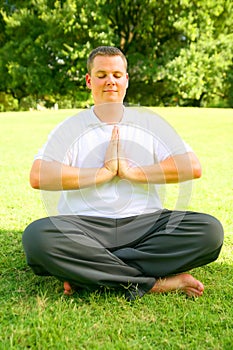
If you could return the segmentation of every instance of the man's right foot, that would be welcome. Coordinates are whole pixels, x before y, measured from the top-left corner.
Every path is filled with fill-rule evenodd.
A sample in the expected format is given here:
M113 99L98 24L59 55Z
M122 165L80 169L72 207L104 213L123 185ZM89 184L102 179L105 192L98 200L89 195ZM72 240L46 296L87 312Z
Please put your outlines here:
M74 292L73 291L69 283L70 282L65 281L63 287L64 285L64 294L66 295L70 295Z

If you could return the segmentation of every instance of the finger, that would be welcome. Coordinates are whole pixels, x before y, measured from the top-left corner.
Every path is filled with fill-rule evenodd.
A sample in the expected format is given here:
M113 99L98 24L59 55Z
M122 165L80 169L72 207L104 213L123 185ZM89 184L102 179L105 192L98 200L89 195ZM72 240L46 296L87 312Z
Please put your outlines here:
M112 135L111 139L114 140L118 140L119 136L119 128L116 126L115 125L112 131Z
M125 159L126 155L125 157L125 153L122 147L121 142L118 142L118 155L120 159Z

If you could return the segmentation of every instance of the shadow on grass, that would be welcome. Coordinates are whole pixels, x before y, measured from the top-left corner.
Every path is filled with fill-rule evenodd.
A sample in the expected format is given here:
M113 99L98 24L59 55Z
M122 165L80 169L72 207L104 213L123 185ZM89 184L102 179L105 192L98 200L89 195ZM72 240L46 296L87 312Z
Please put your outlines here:
M42 295L46 295L51 301L60 300L63 298L69 300L69 296L65 296L63 293L63 283L52 276L41 277L35 275L26 263L26 259L21 241L22 237L22 231L14 231L0 230L0 276L1 280L0 289L0 303L16 303L25 299L35 298ZM106 298L106 294L116 295L124 295L123 291L109 290L106 288L100 288L102 289L91 292L84 289L80 289L72 294L72 298L82 300L88 303L90 299L92 299L94 295L101 297L102 293Z

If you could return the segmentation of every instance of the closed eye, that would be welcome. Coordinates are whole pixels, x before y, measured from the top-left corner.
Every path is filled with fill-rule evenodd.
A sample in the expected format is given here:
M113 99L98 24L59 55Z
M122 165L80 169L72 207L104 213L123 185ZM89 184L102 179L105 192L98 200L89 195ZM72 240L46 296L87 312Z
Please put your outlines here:
M120 73L115 73L114 76L116 78L121 78L122 76L122 74Z
M107 73L100 71L95 75L100 79L102 79L107 77ZM123 75L123 73L121 72L115 71L117 72L112 73L114 78L118 79L122 77Z
M98 74L97 77L101 79L106 77L106 74Z

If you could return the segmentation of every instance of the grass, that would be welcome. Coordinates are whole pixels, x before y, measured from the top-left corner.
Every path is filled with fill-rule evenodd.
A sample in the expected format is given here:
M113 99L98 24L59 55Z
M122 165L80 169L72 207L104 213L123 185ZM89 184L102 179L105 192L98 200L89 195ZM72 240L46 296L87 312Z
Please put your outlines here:
M193 271L194 276L202 281L207 286L203 298L191 299L177 293L165 295L147 295L133 303L128 303L120 293L107 290L90 293L83 291L68 297L63 296L61 283L52 277L41 278L34 275L26 265L21 243L21 236L25 226L33 220L46 215L41 200L39 191L33 191L28 184L28 175L34 154L46 139L49 130L67 116L74 114L74 111L60 111L0 113L1 156L0 161L1 183L0 230L0 349L62 349L131 349L189 349L232 350L233 310L232 306L233 290L232 258L233 254L232 217L233 208L232 197L233 115L232 110L210 109L153 108L168 120L193 148L199 156L203 166L203 177L196 182L189 207L195 210L207 212L218 217L223 224L226 234L224 246L220 256L216 262Z

